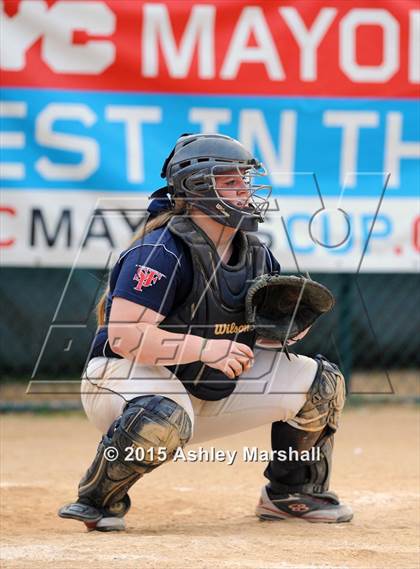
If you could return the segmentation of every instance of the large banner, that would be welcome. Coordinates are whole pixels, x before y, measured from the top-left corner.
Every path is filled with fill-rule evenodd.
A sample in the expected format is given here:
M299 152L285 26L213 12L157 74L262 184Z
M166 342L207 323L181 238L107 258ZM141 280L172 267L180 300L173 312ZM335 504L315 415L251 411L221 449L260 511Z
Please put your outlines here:
M144 217L148 194L163 184L158 174L177 137L184 132L218 132L236 137L265 164L273 190L269 216L260 231L286 270L351 271L417 271L420 247L419 158L420 9L417 0L313 1L240 1L216 0L209 2L29 0L1 2L1 157L0 250L3 265L25 266L103 266L111 253L123 249Z

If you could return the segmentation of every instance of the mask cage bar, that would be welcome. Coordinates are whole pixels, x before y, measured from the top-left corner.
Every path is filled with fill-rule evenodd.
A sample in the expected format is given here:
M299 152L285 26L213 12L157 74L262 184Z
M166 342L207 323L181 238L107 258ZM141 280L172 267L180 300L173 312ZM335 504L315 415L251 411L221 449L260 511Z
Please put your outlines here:
M232 208L242 213L254 216L257 215L263 219L269 207L269 201L272 191L272 186L268 184L254 184L253 180L257 178L266 178L268 175L265 167L261 164L257 166L240 163L232 163L230 164L225 162L223 165L214 165L209 176L211 180L213 189L218 199L228 208ZM217 184L217 178L229 176L236 177L246 180L247 188L239 187L225 188L234 191L246 189L249 193L248 204L241 208L232 204L219 194ZM265 195L258 194L265 189Z

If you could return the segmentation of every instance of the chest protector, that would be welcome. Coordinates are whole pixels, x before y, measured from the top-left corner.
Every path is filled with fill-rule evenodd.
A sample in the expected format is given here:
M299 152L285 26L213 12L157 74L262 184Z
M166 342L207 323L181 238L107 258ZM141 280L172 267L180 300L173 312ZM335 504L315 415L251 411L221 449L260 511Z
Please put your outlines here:
M257 237L240 231L236 234L234 244L237 248L236 265L227 265L222 262L214 245L205 233L189 219L184 217L174 217L169 221L168 229L185 243L190 252L194 272L192 289L184 302L162 321L160 328L173 332L196 335L210 339L227 339L246 344L253 349L256 337L246 322L245 311L245 297L251 280L266 272L266 252ZM221 372L198 361L193 363L167 367L184 385L191 394L203 400L218 400L229 396L235 389L236 381L229 378Z

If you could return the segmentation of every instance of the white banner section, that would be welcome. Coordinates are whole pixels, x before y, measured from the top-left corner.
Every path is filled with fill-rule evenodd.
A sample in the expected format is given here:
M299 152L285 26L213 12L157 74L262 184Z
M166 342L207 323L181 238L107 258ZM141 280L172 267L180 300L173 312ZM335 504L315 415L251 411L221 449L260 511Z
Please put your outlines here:
M420 214L419 199L389 197L382 200L367 198L347 198L330 205L315 198L282 197L272 198L266 222L260 225L259 237L269 245L285 271L340 272L414 272L419 270L420 232ZM112 263L121 251L128 247L133 235L141 226L145 217L148 200L145 194L138 195L92 191L75 191L3 190L0 204L0 240L1 262L3 266L48 267L81 267L104 268Z

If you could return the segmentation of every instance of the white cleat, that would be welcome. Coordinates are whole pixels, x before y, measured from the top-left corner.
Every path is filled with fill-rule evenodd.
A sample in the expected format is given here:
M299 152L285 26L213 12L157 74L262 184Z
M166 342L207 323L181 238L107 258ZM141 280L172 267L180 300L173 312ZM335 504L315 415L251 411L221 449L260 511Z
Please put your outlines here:
M267 486L262 489L260 500L256 508L256 515L262 520L281 520L293 518L299 518L309 522L320 523L336 523L349 522L353 517L352 509L348 506L340 503L338 497L332 492L327 492L317 495L303 494L299 493L275 495L268 493Z

